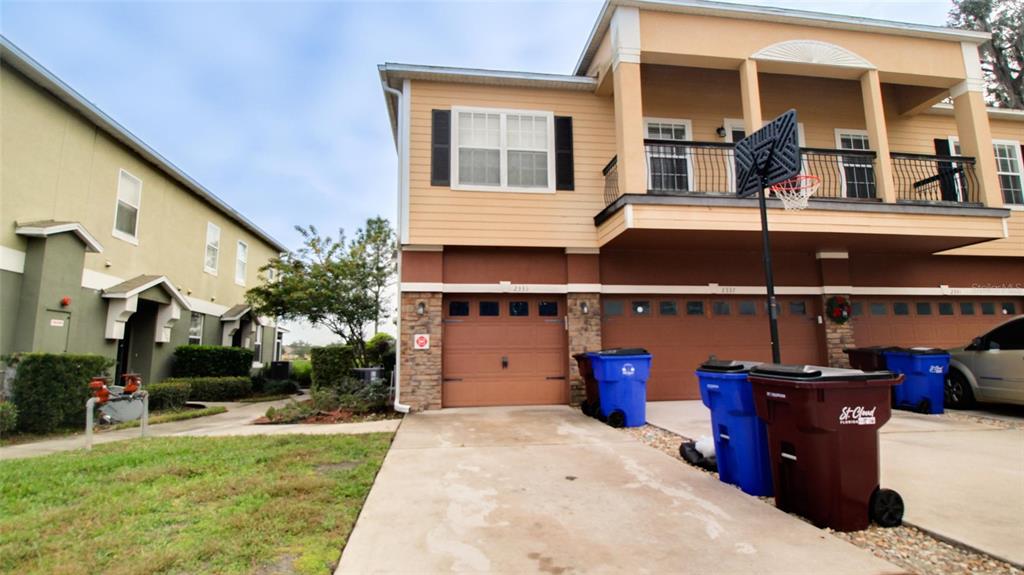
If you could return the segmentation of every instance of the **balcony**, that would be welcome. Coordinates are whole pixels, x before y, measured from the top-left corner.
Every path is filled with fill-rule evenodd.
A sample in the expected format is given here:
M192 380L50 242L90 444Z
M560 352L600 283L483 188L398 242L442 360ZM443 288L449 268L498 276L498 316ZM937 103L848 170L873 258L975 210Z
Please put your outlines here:
M986 208L979 201L980 191L972 157L892 154L893 201L883 201L876 181L877 153L870 150L843 150L820 148L802 148L803 173L818 176L822 185L806 210L798 212L781 211L777 199L768 202L773 211L771 228L781 247L804 250L815 249L897 251L909 253L933 253L1003 237L1006 210ZM605 209L595 216L599 244L625 246L678 241L683 245L716 245L758 249L760 222L755 200L735 197L734 145L722 143L645 140L646 191L620 190L618 159L614 158L603 169Z
M670 196L731 196L735 194L735 162L734 143L686 142L647 139L645 143L647 195ZM893 153L891 157L898 202L979 206L978 180L975 175L973 158L957 156L935 156ZM821 186L813 198L819 200L839 200L861 202L879 202L875 177L876 152L868 150L842 150L822 148L802 148L803 173L820 177ZM606 205L610 205L620 196L616 158L612 158L603 171L605 182L604 196Z

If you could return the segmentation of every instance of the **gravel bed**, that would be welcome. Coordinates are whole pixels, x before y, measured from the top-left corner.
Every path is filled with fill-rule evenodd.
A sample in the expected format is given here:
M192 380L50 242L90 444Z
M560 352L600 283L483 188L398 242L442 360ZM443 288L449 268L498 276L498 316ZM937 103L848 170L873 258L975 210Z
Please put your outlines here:
M1002 429L1011 429L1024 430L1024 420L993 417L989 417L976 414L969 414L951 410L946 410L938 417L946 417L950 419L961 421L993 426Z
M1010 564L994 559L989 556L949 544L915 528L907 525L894 528L882 528L872 524L867 530L853 533L836 532L827 528L823 530L834 536L868 550L878 557L918 575L1024 575L1024 571ZM622 430L640 441L663 452L677 460L686 463L679 454L679 445L687 438L651 425L635 428L626 428ZM772 497L758 497L767 504L775 505ZM717 478L717 474L696 468ZM956 417L973 417L957 413ZM1005 425L1011 422L1001 421Z

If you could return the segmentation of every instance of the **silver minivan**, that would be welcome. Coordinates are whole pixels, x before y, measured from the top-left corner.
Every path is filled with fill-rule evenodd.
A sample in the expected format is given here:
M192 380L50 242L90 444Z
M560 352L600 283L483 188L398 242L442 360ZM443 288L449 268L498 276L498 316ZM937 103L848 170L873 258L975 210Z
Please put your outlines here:
M945 385L945 406L953 408L969 408L976 402L1009 403L1024 405L1024 315L1006 321L980 337L976 337L969 346L949 350L951 357L950 366Z

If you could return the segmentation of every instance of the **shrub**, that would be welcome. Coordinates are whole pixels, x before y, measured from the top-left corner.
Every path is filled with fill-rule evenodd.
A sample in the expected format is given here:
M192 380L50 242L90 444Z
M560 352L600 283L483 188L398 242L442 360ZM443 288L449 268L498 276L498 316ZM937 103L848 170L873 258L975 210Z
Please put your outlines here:
M146 391L150 394L150 408L155 411L160 410L177 409L183 407L189 397L191 390L191 386L189 382L184 380L167 380L160 383L145 386Z
M249 376L253 360L253 353L250 349L231 347L192 345L187 345L176 348L173 370L176 378L210 377Z
M285 405L277 408L271 407L266 411L265 416L270 422L277 423L295 423L300 422L316 413L316 408L308 402L298 402L292 401Z
M291 364L292 378L300 387L307 388L311 387L312 363L307 360L294 360Z
M384 378L389 380L396 363L396 342L393 337L385 333L378 333L371 338L366 344L368 365L373 366L380 366L384 367Z
M324 387L311 390L310 394L313 406L319 411L332 411L342 408L357 413L364 413L382 411L387 407L390 397L390 386L383 380L376 380L368 384L359 379L345 378L340 385L333 387Z
M17 425L17 408L14 403L6 401L0 401L0 434L5 434L14 430Z
M312 366L311 379L313 388L330 387L340 387L346 379L350 379L351 371L356 365L356 356L354 351L350 346L340 345L325 346L311 349L311 360Z
M266 380L263 385L262 392L267 395L271 395L294 394L298 392L298 386L294 381L288 380Z
M190 389L188 397L188 401L231 401L252 395L252 381L249 376L243 377L208 377L176 378L166 380L162 383L187 383Z
M18 412L18 429L34 433L49 433L63 426L84 426L85 404L91 394L88 385L90 378L97 376L105 376L113 363L111 359L97 355L26 353L13 356L8 364L16 367L16 374L12 383L12 400Z

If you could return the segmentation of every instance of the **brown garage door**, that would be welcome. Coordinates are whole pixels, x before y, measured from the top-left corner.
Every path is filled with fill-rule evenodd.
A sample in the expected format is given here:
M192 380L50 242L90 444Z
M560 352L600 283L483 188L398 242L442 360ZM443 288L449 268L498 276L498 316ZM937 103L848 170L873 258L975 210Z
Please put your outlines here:
M566 300L561 296L491 295L451 295L444 298L443 371L442 405L449 407L507 405L563 404L568 402L568 386L566 375L568 365L564 317Z
M888 345L912 347L923 346L942 348L960 347L968 344L973 338L983 334L1012 315L1021 313L1023 301L1019 298L940 298L857 297L853 305L853 323L857 346Z
M768 323L764 298L759 296L692 297L643 295L639 296L607 296L603 297L602 336L604 347L644 347L654 355L648 389L649 400L675 400L700 398L694 370L711 355L724 359L771 361L771 352ZM820 297L779 297L781 310L779 317L780 339L783 362L816 364L822 361L821 344L817 316L820 312Z

